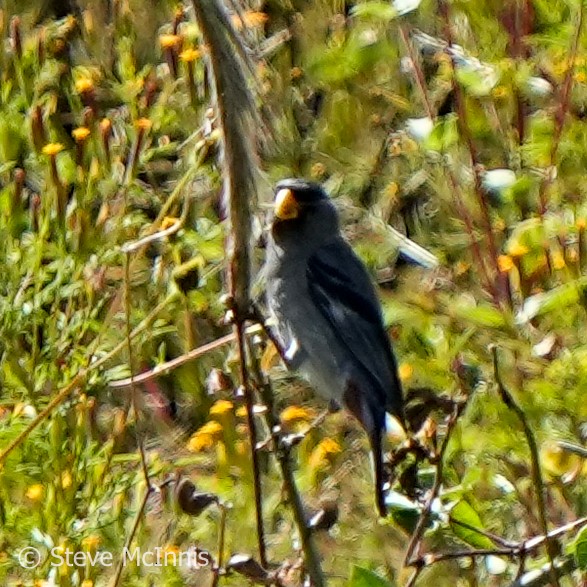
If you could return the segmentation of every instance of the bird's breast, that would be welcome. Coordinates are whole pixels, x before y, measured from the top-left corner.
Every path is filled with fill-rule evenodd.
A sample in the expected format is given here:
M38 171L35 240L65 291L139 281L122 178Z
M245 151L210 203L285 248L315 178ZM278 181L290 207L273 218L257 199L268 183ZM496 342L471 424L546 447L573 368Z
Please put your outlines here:
M347 374L345 365L341 363L341 359L346 354L329 324L316 307L309 294L305 272L296 272L290 267L288 271L277 272L268 276L267 289L268 304L276 325L278 334L292 367L300 373L321 396L328 400L334 399L341 403L342 395L346 385Z

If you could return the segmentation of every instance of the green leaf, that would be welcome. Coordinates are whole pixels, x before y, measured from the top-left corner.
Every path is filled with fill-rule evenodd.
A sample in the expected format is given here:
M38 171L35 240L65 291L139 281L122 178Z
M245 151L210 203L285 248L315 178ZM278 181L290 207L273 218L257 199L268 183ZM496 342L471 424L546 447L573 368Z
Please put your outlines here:
M410 500L405 496L394 491L390 491L386 498L386 503L388 507L389 514L394 523L410 534L415 528L421 513L421 509L418 504Z
M397 12L393 6L388 2L374 0L354 7L351 12L351 15L356 17L381 21L389 22L397 16Z
M525 301L521 312L517 315L516 319L518 323L525 323L531 320L537 316L543 315L553 311L563 309L578 303L584 297L587 284L587 278L582 278L575 281L561 285L545 293L539 293L529 297Z
M355 565L352 570L350 580L346 587L394 587L394 585L368 569L361 567Z
M430 135L425 142L425 147L429 150L443 152L447 150L452 146L458 142L458 134L457 117L454 115L447 115L443 120L439 120L435 125Z
M488 304L468 305L462 303L455 306L453 312L456 317L478 326L492 328L502 328L506 326L506 321L502 312L498 309Z
M472 506L467 501L461 500L451 510L449 522L451 528L455 535L466 543L475 548L493 548L494 544L489 538L480 533L465 527L455 522L461 522L476 528L482 529L482 522L479 516Z
M485 70L470 68L456 68L456 74L457 78L467 91L470 94L474 96L488 96L497 83L497 77L492 70Z
M587 570L587 526L584 526L578 534L575 540L574 545L575 552L574 552L578 567L583 570Z

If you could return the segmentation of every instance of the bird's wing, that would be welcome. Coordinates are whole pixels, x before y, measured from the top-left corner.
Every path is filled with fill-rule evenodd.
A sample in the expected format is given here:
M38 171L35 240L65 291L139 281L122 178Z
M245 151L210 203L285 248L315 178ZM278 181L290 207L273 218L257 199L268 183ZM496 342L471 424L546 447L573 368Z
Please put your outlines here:
M322 247L309 258L307 269L308 286L311 298L318 309L330 324L335 334L362 366L365 376L371 381L380 401L388 412L401 418L402 410L402 399L401 386L398 378L396 362L381 317L378 299L368 273L349 245L342 238Z

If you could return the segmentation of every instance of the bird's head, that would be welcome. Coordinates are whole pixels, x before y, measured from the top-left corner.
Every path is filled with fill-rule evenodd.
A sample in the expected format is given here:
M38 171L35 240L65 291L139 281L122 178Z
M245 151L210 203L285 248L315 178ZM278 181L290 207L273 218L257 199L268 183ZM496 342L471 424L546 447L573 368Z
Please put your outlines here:
M304 240L320 238L320 240L336 236L338 232L338 216L335 208L330 199L319 184L301 179L286 179L281 181L276 185L272 226L272 232L274 237L280 240L284 238L291 237Z

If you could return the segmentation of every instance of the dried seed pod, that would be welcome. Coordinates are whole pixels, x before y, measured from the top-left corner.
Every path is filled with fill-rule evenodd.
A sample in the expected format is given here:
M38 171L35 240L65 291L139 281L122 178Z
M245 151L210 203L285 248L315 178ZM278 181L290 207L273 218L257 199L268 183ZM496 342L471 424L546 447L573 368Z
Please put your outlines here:
M175 492L176 501L183 512L193 516L198 516L213 503L219 503L218 496L210 493L198 492L195 485L191 480L184 478L178 482Z
M246 577L253 582L265 584L269 584L273 579L272 574L262 567L258 562L248 555L242 554L234 554L229 560L227 564L227 570L232 570Z

